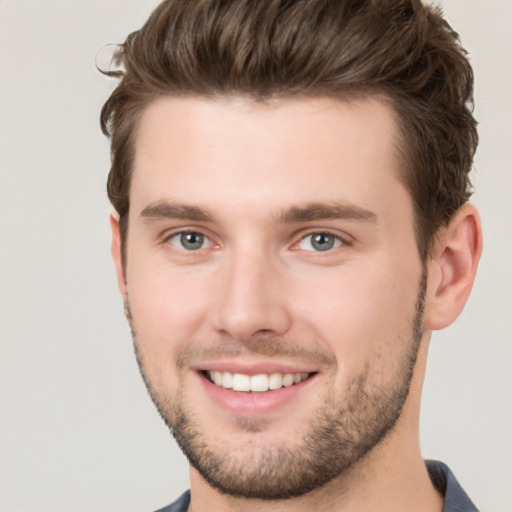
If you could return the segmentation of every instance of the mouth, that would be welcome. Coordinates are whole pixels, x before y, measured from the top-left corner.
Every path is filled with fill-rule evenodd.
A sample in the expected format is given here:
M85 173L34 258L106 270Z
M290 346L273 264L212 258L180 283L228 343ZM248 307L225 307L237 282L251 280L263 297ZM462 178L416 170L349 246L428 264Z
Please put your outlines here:
M270 418L277 413L281 414L285 410L294 415L297 407L300 411L303 406L303 400L311 399L311 390L316 381L321 384L321 372L315 368L295 367L289 364L283 364L271 362L243 363L232 361L215 361L205 363L203 368L197 368L194 373L198 377L209 403L221 407L215 412L223 411L228 413L227 419L231 422L233 418L248 417L252 418L263 417Z
M264 393L298 385L312 377L315 373L262 373L255 375L251 375L226 371L205 371L202 372L206 379L218 387L239 392L243 392Z

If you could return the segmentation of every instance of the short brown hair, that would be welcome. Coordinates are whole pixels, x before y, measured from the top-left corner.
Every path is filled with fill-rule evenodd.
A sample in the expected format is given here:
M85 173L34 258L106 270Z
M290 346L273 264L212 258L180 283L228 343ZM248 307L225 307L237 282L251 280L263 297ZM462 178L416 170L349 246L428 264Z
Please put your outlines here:
M142 113L149 104L162 96L196 95L210 97L221 95L241 95L258 100L302 96L328 96L346 98L376 94L392 103L401 133L400 150L404 166L403 179L413 199L419 253L423 260L428 257L436 230L448 223L455 211L469 198L471 186L469 176L478 140L475 120L472 115L473 72L457 35L443 17L439 8L426 6L416 0L165 0L155 10L141 29L130 34L114 55L117 69L104 72L121 80L101 111L102 132L111 137L112 164L107 185L109 198L120 216L122 239L126 241L131 171L134 159L134 138Z

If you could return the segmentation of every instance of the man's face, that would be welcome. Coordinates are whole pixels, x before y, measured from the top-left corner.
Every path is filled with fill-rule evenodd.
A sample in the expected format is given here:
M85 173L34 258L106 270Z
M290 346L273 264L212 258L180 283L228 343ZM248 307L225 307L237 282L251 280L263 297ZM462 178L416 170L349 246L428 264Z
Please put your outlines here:
M232 495L260 498L281 498L302 494L331 480L363 458L395 425L406 399L422 330L422 307L426 277L416 247L411 198L399 179L399 164L395 152L397 129L388 106L371 99L346 103L329 99L277 101L266 105L238 99L165 98L153 104L145 111L136 140L136 156L131 188L126 271L126 299L141 371L156 405L196 469L213 486Z

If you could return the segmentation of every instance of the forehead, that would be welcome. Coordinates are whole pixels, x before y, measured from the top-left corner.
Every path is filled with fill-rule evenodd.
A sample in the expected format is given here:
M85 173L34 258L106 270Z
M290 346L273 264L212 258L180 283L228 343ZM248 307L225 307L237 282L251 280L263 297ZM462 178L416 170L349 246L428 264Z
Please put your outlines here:
M327 98L276 100L264 103L234 97L211 99L189 97L160 99L149 106L142 116L135 141L135 160L131 186L131 210L139 213L151 203L168 199L227 211L238 206L261 210L286 208L294 203L343 201L369 208L384 195L405 191L400 180L399 161L396 150L398 134L393 112L387 104L372 98L344 101Z

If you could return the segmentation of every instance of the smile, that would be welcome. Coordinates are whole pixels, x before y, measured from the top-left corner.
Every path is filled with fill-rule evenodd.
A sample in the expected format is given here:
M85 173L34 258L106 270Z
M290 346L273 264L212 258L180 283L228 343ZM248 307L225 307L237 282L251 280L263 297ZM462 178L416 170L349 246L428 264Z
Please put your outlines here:
M307 379L312 374L308 373L277 373L250 375L236 373L232 373L228 371L206 371L206 378L216 385L223 388L241 392L264 392L277 390L283 387L290 387L300 383Z

